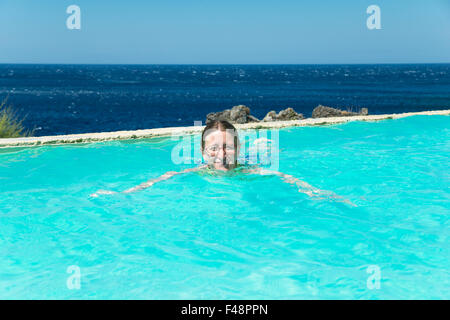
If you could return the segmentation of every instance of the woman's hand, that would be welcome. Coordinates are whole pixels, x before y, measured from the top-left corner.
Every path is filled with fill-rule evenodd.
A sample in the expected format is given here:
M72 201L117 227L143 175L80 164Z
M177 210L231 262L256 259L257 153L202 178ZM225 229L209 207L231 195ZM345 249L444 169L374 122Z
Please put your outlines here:
M262 175L276 175L282 178L284 182L297 186L299 192L304 193L311 197L318 199L327 199L346 203L352 206L357 207L352 202L338 195L333 192L319 189L314 187L307 183L291 175L276 171L267 170L262 168L258 168L255 170L251 171L251 173L256 173Z
M202 166L201 166L194 168L187 169L185 170L180 172L174 171L169 171L157 178L152 179L137 186L126 190L121 192L126 194L141 190L148 188L152 186L156 183L160 181L168 180L170 178L176 175L191 172L197 171L201 169L206 167L206 165ZM106 190L99 190L89 196L94 197L99 197L100 195L104 195L117 194L118 192Z

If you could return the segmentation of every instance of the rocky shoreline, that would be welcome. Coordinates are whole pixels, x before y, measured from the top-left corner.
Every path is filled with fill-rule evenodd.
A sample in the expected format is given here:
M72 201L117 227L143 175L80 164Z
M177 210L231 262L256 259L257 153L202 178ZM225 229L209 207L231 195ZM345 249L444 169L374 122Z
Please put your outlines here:
M250 108L244 105L233 106L233 109L228 109L218 112L209 113L206 117L206 123L217 120L225 120L235 124L241 124L257 122L289 121L296 120L301 120L306 118L301 113L297 113L294 109L290 107L277 112L273 110L267 113L267 115L261 120L250 114ZM325 106L319 105L312 111L312 118L344 117L351 116L363 116L368 115L368 108L363 108L358 112L347 111Z
M180 136L192 134L199 134L203 130L204 126L192 126L188 127L174 127L127 131L106 132L51 136L15 138L6 138L0 139L0 148L29 147L45 145L76 144L81 143L88 143L115 140L126 140L162 137ZM397 119L406 117L419 115L424 116L443 115L450 116L450 109L448 110L442 110L402 113L398 114L364 115L318 118L311 118L299 120L279 121L265 121L251 122L235 125L238 130L259 129L279 129L288 127L309 126L316 126L337 124L355 121L378 121L390 119Z

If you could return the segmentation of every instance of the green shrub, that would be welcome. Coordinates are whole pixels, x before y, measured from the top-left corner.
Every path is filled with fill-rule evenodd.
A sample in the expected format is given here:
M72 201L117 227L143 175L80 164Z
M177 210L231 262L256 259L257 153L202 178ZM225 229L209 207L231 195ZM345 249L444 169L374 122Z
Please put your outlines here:
M24 128L23 124L23 119L19 119L16 113L11 107L7 105L7 99L4 99L0 106L0 138L14 138L19 137L30 136L32 133Z

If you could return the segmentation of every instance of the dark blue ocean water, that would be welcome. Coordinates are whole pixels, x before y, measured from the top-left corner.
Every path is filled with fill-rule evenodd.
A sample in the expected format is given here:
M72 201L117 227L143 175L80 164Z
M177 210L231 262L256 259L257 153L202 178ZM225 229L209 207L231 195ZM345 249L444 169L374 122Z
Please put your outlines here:
M30 129L35 128L35 136L45 135L141 129L160 127L193 125L194 120L204 120L207 113L221 110L240 104L246 104L257 118L263 118L268 111L291 107L307 116L311 115L313 108L320 104L347 109L357 110L362 107L367 107L370 114L446 109L450 108L450 64L354 65L13 65L1 64L0 69L0 99L7 96L19 114L26 117L24 124Z

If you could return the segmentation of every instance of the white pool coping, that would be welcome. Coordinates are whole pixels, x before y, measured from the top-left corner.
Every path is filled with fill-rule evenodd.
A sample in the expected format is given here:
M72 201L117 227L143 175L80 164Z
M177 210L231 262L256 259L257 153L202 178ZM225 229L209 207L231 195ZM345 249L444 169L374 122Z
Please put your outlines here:
M20 147L46 145L50 145L82 143L116 140L124 140L175 136L199 133L203 130L204 126L191 126L187 127L174 127L127 131L104 132L66 135L14 138L4 138L0 139L0 148L13 147ZM274 129L299 126L309 126L326 125L342 123L354 121L377 121L389 119L397 119L411 116L422 115L450 115L450 110L437 110L433 111L413 112L408 113L373 115L340 117L318 118L309 118L301 120L266 122L258 122L243 124L237 124L235 125L238 130L257 129Z

